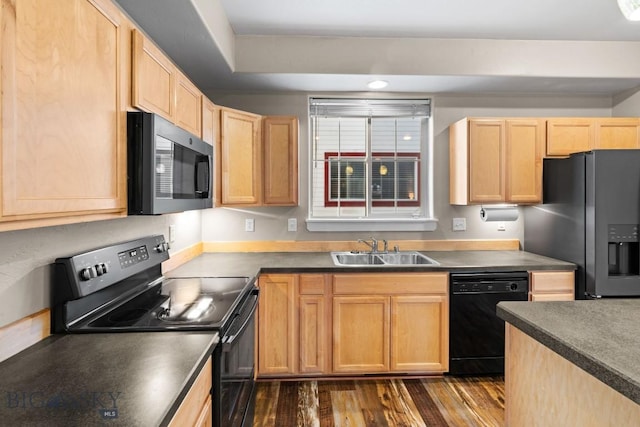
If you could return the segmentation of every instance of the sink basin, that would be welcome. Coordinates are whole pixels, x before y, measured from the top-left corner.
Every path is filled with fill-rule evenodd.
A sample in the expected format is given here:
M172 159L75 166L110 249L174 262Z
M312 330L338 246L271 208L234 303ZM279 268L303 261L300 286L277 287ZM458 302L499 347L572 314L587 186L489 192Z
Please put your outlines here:
M396 253L389 253L377 255L384 261L385 264L398 265L439 265L436 261L417 252L400 252Z
M332 252L332 256L335 265L349 265L353 266L364 265L380 265L384 264L383 260L376 255L365 253L337 252Z
M399 251L401 252L379 253L341 252L331 252L331 256L336 266L382 266L412 266L439 265L438 262L418 252L412 251Z

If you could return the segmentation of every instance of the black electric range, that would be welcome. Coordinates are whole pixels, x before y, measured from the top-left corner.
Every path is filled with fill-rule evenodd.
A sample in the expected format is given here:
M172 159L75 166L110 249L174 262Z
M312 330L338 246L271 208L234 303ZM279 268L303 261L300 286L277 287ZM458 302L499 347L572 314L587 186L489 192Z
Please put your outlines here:
M161 263L169 258L169 246L162 235L154 235L56 259L54 285L52 295L52 332L57 333L71 333L192 331L217 332L220 337L220 343L213 352L213 380L212 401L214 426L251 426L253 418L254 392L254 353L255 317L259 292L254 280L247 277L194 277L166 278L162 275Z

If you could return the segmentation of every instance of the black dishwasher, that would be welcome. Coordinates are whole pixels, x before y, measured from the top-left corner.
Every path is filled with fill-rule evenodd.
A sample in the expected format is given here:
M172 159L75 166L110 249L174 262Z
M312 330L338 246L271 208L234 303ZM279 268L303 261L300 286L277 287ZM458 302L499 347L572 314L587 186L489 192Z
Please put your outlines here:
M528 272L508 272L483 272L451 273L450 278L450 298L449 373L453 375L488 375L504 373L505 322L496 316L496 304L501 301L527 301L529 285Z

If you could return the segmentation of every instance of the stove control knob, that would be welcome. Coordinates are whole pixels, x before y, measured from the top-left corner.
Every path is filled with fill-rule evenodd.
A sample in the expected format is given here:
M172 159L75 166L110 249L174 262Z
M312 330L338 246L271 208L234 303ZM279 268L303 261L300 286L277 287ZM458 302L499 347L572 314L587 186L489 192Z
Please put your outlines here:
M154 249L158 252L160 253L165 252L169 249L169 244L165 242L158 244Z
M103 263L99 263L94 266L98 277L99 276L100 276L107 273L108 271L107 265Z
M97 277L97 272L94 266L88 267L81 270L80 275L81 279L85 281L89 280L93 278Z

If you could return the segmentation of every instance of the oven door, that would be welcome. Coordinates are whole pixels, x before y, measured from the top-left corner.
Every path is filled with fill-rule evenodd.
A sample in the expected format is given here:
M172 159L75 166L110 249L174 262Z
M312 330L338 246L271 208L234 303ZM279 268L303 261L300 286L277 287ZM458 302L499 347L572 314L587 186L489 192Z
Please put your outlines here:
M214 388L214 426L237 427L249 427L253 425L254 405L254 356L255 334L255 314L258 302L258 296L259 290L255 287L244 301L232 323L222 338L217 350L220 358L220 363L216 369L220 368L220 389L219 393L220 401L216 403L216 394ZM216 415L216 409L219 411Z

